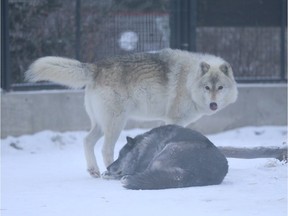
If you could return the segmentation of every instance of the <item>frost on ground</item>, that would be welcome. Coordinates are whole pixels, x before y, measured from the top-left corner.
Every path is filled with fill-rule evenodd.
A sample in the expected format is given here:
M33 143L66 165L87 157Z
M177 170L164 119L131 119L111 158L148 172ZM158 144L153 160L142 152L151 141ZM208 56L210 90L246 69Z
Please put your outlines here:
M87 132L73 132L61 133L45 131L32 135L27 135L19 137L9 137L1 141L1 215L6 216L54 216L73 215L118 216L178 215L217 216L242 216L259 215L264 216L268 215L287 216L287 164L274 159L235 159L229 158L229 172L221 185L200 187L147 191L136 191L124 189L119 181L112 180L96 179L91 178L85 170L85 162L82 141ZM279 127L270 127L247 127L208 136L211 141L218 146L249 147L282 147L287 145L287 128L283 126ZM120 148L124 145L126 136L136 136L145 130L135 130L123 131L117 143L115 157ZM103 140L101 139L95 149L100 167L104 171L104 167L100 153Z

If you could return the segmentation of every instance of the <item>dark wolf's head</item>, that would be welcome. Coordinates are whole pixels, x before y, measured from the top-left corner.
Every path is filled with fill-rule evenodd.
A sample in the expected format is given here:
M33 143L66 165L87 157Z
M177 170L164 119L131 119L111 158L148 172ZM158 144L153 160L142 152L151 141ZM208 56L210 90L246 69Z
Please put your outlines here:
M137 159L137 154L133 151L136 144L136 138L126 137L127 142L121 150L120 150L118 158L112 164L107 167L107 170L103 175L104 178L108 178L119 179L125 175L129 175L134 173L135 168Z

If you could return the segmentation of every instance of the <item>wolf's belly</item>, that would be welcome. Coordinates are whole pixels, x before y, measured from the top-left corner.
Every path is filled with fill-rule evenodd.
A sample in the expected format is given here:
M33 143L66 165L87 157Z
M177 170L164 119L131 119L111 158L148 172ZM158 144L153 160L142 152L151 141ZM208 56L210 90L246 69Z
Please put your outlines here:
M140 100L134 101L132 108L130 113L128 113L129 117L133 119L146 120L164 120L166 119L167 109L167 101L157 98L154 97L152 101L151 98L143 98Z

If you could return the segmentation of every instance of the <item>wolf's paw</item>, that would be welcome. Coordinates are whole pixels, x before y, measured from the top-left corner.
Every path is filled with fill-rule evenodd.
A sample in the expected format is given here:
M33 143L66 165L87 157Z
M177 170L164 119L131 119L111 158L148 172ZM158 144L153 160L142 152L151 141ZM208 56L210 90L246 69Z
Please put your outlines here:
M93 168L90 168L87 170L91 176L95 178L99 178L100 177L100 173L97 169Z

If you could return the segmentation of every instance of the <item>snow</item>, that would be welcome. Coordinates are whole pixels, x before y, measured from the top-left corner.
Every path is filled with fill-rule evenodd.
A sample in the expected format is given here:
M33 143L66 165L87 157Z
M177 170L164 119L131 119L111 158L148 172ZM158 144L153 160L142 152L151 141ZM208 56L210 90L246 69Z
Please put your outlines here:
M161 190L135 191L122 188L120 181L91 178L85 170L85 161L82 146L82 140L87 132L69 132L63 133L44 131L36 134L17 137L9 137L1 141L1 215L6 216L54 216L73 215L120 216L179 215L183 216L187 215L240 216L247 216L254 215L269 216L273 215L282 216L287 216L287 164L273 159L235 159L229 158L229 172L221 185ZM235 146L239 147L274 146L282 147L287 145L287 128L283 126L267 126L263 127L247 127L207 136L210 140L219 146ZM125 136L134 136L145 131L135 128L134 130L123 131L117 143L115 157L119 150L125 143ZM99 163L102 159L100 154L102 138L95 150ZM104 164L100 162L100 167L104 172Z

